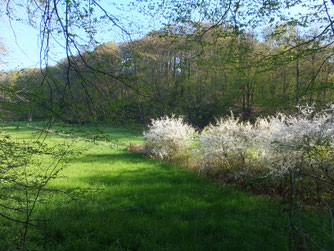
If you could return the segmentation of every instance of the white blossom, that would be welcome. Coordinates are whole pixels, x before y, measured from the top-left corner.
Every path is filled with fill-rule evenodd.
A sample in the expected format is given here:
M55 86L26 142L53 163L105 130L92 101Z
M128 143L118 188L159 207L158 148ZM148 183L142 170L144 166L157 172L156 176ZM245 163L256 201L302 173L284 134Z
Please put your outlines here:
M315 150L324 142L326 142L330 145L325 147L329 149L334 146L333 138L334 140L333 107L330 107L320 112L316 112L314 107L310 106L300 106L297 114L288 116L281 113L271 117L259 119L256 121L254 130L258 131L256 139L259 148L263 149L262 161L266 162L273 173L283 174L295 169L299 166L312 163L312 157L309 153L311 148ZM308 157L307 161L304 157Z
M195 133L195 129L189 125L185 123L181 117L176 118L174 114L170 117L166 116L158 119L152 119L148 129L143 135L146 142L146 146L149 153L152 157L158 158L166 160L171 160L187 153L190 145L193 139Z
M233 116L218 119L215 125L210 124L200 134L197 139L198 143L194 152L195 158L200 160L201 171L212 167L227 168L235 175L246 175L257 170L268 174L283 175L295 170L312 166L328 165L333 162L334 148L334 106L332 105L319 112L312 106L298 107L299 111L296 115L288 115L281 113L269 117L257 119L255 123L241 122ZM168 160L172 160L188 153L190 145L194 142L195 132L194 128L184 122L182 118L176 118L173 114L172 118L167 116L152 121L148 129L144 134L147 150L152 157Z
M310 154L310 146L317 150L321 144L327 144L324 149L328 152L326 156L330 156L330 152L334 147L334 128L333 121L334 107L330 106L321 112L317 112L313 106L298 107L299 111L296 115L287 115L280 113L270 117L257 119L254 125L244 122L242 123L232 116L228 118L217 120L216 125L210 125L204 129L199 138L199 151L202 161L202 169L207 168L213 168L217 166L223 166L234 169L241 172L248 172L255 168L264 168L272 173L282 175L300 166L302 162L305 168L306 156L309 164L319 162L319 160L314 160L315 154Z
M231 117L224 119L222 118L218 120L215 125L209 125L204 129L199 137L199 152L202 158L202 169L214 166L218 166L235 162L239 164L245 164L249 161L250 151L253 145L254 131L251 124L249 122L245 123L239 123L238 119L234 118L233 115Z

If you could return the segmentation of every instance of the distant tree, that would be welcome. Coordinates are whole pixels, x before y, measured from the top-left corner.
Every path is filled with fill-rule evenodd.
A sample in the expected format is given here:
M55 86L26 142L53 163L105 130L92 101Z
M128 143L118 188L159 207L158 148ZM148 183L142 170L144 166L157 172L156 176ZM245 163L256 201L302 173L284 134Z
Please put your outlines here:
M174 49L174 53L181 53L169 57L172 62L166 67L159 69L161 75L170 77L162 78L151 72L152 79L170 83L173 76L174 93L172 97L182 98L185 93L185 87L180 83L185 81L185 77L189 78L190 70L184 70L190 67L191 58L198 57L203 61L203 50L208 48L209 41L204 42L206 35L211 34L222 37L244 36L252 29L270 24L281 29L274 29L267 35L274 38L279 36L292 26L306 27L313 23L318 23L318 31L306 39L297 39L291 48L285 48L279 52L279 56L295 61L295 102L300 101L301 89L300 56L304 56L309 50L309 45L321 40L321 48L325 48L332 44L334 33L333 14L334 2L329 0L304 2L300 0L249 1L223 0L218 1L206 0L185 1L181 0L149 2L138 0L132 3L138 10L148 14L156 13L167 22L166 29L160 32L158 36L170 36L170 41L178 40L178 48ZM122 20L117 19L111 10L105 8L103 3L95 0L85 0L81 1L69 0L54 1L48 0L39 1L31 0L23 1L10 0L1 0L0 2L9 20L20 20L39 28L41 32L41 66L48 68L49 56L53 43L59 43L63 45L66 53L66 59L63 67L67 67L64 81L64 88L71 98L75 91L71 90L74 80L80 84L87 101L85 106L91 110L91 115L96 116L95 110L102 107L96 100L95 95L86 90L90 87L95 85L87 78L88 73L95 76L99 79L106 78L110 82L114 81L124 86L123 90L130 90L135 94L144 96L151 95L149 91L153 91L162 93L160 88L142 88L138 79L144 75L140 72L146 68L139 68L138 57L150 61L149 54L145 55L134 51L139 48L135 41L126 47L132 56L131 60L123 60L125 65L131 62L122 73L129 73L130 65L133 70L130 74L121 74L112 67L98 67L94 64L94 60L89 60L85 54L99 45L95 35L100 24L117 30L132 42L132 37L128 30L120 24ZM243 113L247 114L251 108L253 85L247 80L244 87ZM267 54L262 57L258 57L253 65L265 64L277 62L277 54ZM45 70L43 80L44 85L56 85L54 77L49 71ZM306 10L294 16L287 11L297 7ZM158 61L167 56L157 47ZM199 89L197 100L202 100L202 92L207 88ZM22 7L26 9L26 19L22 18ZM297 57L293 59L290 52L296 52ZM196 52L187 50L192 47L197 47ZM48 107L53 112L55 107ZM179 42L182 36L183 45ZM170 101L166 100L168 106Z

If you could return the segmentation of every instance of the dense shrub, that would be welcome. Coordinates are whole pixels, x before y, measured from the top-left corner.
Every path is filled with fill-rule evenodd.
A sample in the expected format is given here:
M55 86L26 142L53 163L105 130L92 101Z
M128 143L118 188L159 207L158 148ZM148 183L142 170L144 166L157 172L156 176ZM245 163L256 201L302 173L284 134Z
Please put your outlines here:
M317 113L313 107L305 106L307 107L299 107L299 113L292 116L288 116L281 114L265 119L258 119L254 128L257 135L257 143L259 148L262 148L265 153L262 156L267 162L271 172L282 175L301 168L319 163L319 160L315 161L316 156L316 152L322 151L322 161L327 161L326 159L331 156L330 152L333 145L334 132L333 117L333 111L331 108Z
M299 107L299 111L293 115L288 115L280 113L270 117L257 119L254 124L247 122L241 122L233 116L217 120L216 125L210 124L198 135L194 159L199 160L198 165L201 171L220 179L225 182L234 182L240 186L249 188L257 192L278 195L282 197L285 204L284 211L288 216L291 243L291 247L306 249L314 247L325 247L329 245L334 245L334 116L334 105L320 112L311 106ZM188 151L194 136L194 130L180 119L165 117L157 120L152 120L152 124L144 134L150 154L155 157L172 160ZM302 220L307 214L308 206L317 206L323 214L321 226L317 229L305 225ZM321 232L324 237L321 241L315 239L314 231Z
M217 120L216 124L207 126L202 132L199 137L199 152L202 162L201 161L202 170L215 169L228 169L237 176L250 174L256 171L267 172L268 174L281 176L298 169L319 165L323 162L331 161L334 135L333 116L333 109L331 108L317 113L313 107L306 106L304 107L299 107L299 113L289 116L281 113L270 117L257 119L255 124L240 122L232 116L231 117Z
M155 158L157 158L170 161L179 159L185 156L189 153L189 147L192 142L195 132L194 128L185 123L182 118L176 118L174 115L170 117L166 116L158 119L151 120L151 124L148 128L144 133L144 138L146 142L146 149L149 155Z
M223 118L217 121L216 125L211 124L203 130L199 137L199 151L201 158L201 171L207 171L210 169L229 169L229 173L238 176L243 173L251 167L253 163L252 161L253 157L254 142L253 140L255 136L253 128L250 123L239 123L238 119L232 116L229 118L223 119Z

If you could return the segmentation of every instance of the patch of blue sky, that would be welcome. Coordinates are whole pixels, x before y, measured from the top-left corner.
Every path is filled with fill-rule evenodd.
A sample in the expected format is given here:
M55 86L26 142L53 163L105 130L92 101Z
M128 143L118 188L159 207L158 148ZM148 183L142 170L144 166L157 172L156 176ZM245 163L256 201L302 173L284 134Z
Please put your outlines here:
M191 7L192 1L184 1L184 6L182 1L165 0L163 6L158 5L159 0L101 0L97 3L114 16L113 17L119 26L119 28L106 19L99 19L105 14L95 6L96 11L95 16L101 21L92 24L96 29L94 41L90 41L82 27L73 27L71 31L83 39L77 39L81 44L85 46L84 50L91 50L96 46L105 42L112 41L119 43L141 38L150 31L159 29L173 20L168 20L168 16L182 15L182 7L188 8ZM31 26L20 21L12 21L11 26L4 16L0 21L2 25L0 32L0 38L8 50L5 56L0 57L0 70L5 71L26 68L34 68L42 66L40 58L41 38L39 29ZM276 12L282 14L288 20L301 20L307 16L318 21L308 20L308 27L302 28L306 31L313 30L320 30L329 22L324 9L323 1L317 0L310 0L308 1L300 1L296 6L292 6L288 9L277 9ZM261 40L262 31L275 25L282 22L278 14L275 16L262 16L255 12L259 10L260 6L255 6L256 1L244 1L241 12L246 15L237 17L246 23L253 16L256 26L253 30L257 38ZM206 0L204 5L191 10L190 18L195 21L202 22L212 21L213 23L219 21L225 10L227 1L221 0ZM50 44L50 50L48 60L48 64L52 66L66 57L66 51L64 47L65 42L63 37L55 34ZM234 10L231 9L225 20L233 20L232 16ZM329 0L324 0L328 2L329 13L333 13L334 6L330 4ZM25 10L17 8L17 15L26 15ZM211 17L206 18L207 12L212 13ZM182 3L176 10L177 3ZM6 12L0 9L0 13ZM187 13L183 13L188 19ZM302 6L306 3L307 6Z
M96 46L105 42L112 41L119 43L141 38L150 31L161 27L161 20L155 18L156 15L148 16L146 12L138 10L138 5L132 4L133 0L112 1L102 0L97 3L110 13L119 26L119 28L106 19L99 20L105 14L99 8L95 6L95 16L99 22L93 23L96 30L93 43L89 38L82 27L73 27L72 32L77 34L77 41L86 47L81 49L91 50ZM2 16L0 20L1 27L0 32L0 38L7 50L6 54L1 56L0 63L0 71L19 70L25 68L34 68L43 67L46 62L40 59L43 58L43 51L41 54L41 35L39 27L33 27L26 22L14 19L10 22L7 16ZM53 66L66 57L65 41L62 34L53 34L50 40L48 59L48 65ZM16 7L17 14L22 20L27 20L26 9ZM5 13L4 8L0 12ZM76 54L74 48L71 50ZM6 6L0 6L2 9Z

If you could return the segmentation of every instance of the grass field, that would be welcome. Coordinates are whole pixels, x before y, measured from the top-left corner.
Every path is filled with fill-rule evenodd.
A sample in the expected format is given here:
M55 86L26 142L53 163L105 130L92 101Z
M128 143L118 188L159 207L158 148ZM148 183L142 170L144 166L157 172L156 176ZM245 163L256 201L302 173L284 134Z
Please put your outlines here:
M31 228L27 246L34 250L230 250L288 250L287 233L285 234L286 220L278 203L267 198L263 198L238 191L231 186L218 185L206 178L171 164L149 159L142 155L125 150L125 145L142 142L140 130L114 129L105 129L105 133L118 142L117 145L102 141L97 144L78 138L72 147L82 150L82 154L77 158L61 173L60 177L49 184L49 188L66 189L80 189L74 200L61 193L46 196L48 203L40 205L35 212L35 218L45 219L38 228ZM7 132L18 139L31 140L36 130L20 124L5 127ZM50 144L74 140L70 137L49 134L45 141ZM8 233L0 234L0 238L9 237L11 227L7 227ZM8 238L3 245L14 245Z

